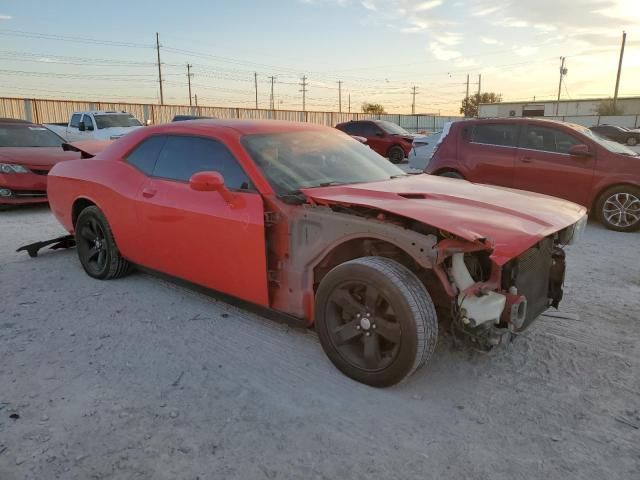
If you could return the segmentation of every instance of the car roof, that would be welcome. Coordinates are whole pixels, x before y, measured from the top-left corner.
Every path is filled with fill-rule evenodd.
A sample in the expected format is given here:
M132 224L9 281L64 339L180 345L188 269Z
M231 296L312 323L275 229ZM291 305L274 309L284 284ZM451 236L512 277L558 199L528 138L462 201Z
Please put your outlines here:
M185 132L192 131L194 132L208 130L232 129L242 135L255 134L284 133L298 131L323 131L327 130L332 131L333 129L320 125L307 123L272 120L253 120L215 119L198 119L185 122L173 122L145 128L145 130L153 130L159 133L164 132L168 133L180 130Z

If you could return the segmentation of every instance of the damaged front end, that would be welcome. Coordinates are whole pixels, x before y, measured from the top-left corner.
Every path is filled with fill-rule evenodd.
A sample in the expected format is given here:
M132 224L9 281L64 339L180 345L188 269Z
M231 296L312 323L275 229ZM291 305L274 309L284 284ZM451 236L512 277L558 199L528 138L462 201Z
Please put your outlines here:
M563 296L563 288L565 272L565 254L563 247L576 241L584 228L586 219L557 233L544 238L516 257L501 265L491 260L491 244L484 239L474 243L448 239L439 243L436 247L439 251L439 261L446 272L452 288L452 328L455 333L461 334L486 349L510 339L513 333L521 332L550 307L558 308Z

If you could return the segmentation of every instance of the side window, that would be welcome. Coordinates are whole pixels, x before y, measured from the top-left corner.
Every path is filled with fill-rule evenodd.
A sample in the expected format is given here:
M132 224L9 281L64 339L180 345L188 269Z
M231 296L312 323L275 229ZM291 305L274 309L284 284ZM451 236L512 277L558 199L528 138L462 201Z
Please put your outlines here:
M168 136L156 163L153 173L154 176L179 181L188 181L193 174L202 171L216 171L222 174L228 189L250 190L250 181L234 157L223 144L215 140L197 137L183 136Z
M346 133L350 135L358 135L358 124L350 123L341 126L341 130Z
M517 138L518 126L514 124L476 124L471 133L471 142L492 145L515 147L517 143Z
M575 138L559 130L547 127L529 125L527 131L524 142L524 148L549 152L566 154L571 146L583 143Z
M374 124L369 122L365 122L365 123L360 124L360 131L359 135L366 137L372 137L376 136L377 133L381 131L381 129Z
M81 114L73 114L70 121L70 127L78 128L81 116Z
M82 122L84 122L86 130L87 129L88 130L93 129L94 123L93 125L93 120L91 116L87 114L84 114L82 118Z
M158 157L166 141L166 136L154 136L145 140L140 144L126 157L126 161L137 168L148 176L152 175Z

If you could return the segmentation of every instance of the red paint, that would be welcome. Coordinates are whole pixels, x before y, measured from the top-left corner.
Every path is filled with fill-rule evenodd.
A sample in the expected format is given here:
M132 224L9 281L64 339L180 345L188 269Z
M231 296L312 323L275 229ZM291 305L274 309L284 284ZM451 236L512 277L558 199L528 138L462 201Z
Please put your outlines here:
M472 242L484 238L493 249L492 258L499 266L518 255L546 236L573 224L584 215L585 209L576 204L551 197L508 189L473 184L455 179L443 178L424 174L399 178L381 182L309 189L303 192L318 203L369 206L420 221L456 235Z
M56 147L0 147L0 163L15 164L28 168L30 173L16 173L6 174L0 172L0 188L7 188L17 192L26 191L47 192L47 174L53 165L61 161L79 158L79 153L65 152L61 149ZM0 204L23 204L47 202L47 196L40 196L36 197L14 197L6 198L0 197Z
M371 130L368 134L363 129L355 135L365 139L368 146L383 157L387 157L391 148L396 145L400 146L404 152L405 157L409 154L412 148L413 136L409 135L395 135L388 132L382 127L380 123L374 120L364 120L360 121L352 121L336 125L336 128L346 133L351 134L350 128L356 126L360 127L364 126Z
M386 212L418 220L486 248L493 248L493 260L500 264L519 254L540 239L577 221L585 213L583 208L571 203L538 195L473 185L465 182L422 175L364 184L307 189L308 205L285 204L278 197L239 141L243 135L321 129L343 135L335 130L313 125L270 121L197 121L172 123L137 130L110 144L93 158L59 163L50 173L49 192L52 211L69 232L74 232L73 206L78 201L94 203L101 209L108 221L121 254L130 261L260 305L274 308L313 321L313 268L320 258L303 259L304 271L287 270L290 260L300 252L290 250L291 218L301 218L300 210L316 204L362 205L379 210L378 221L386 221ZM208 137L224 143L248 176L256 192L230 192L220 182L216 172L197 172L188 183L149 177L125 161L128 153L147 137L160 134L184 134ZM438 264L436 269L448 292L452 289ZM466 242L452 240L447 245L455 249ZM327 248L340 236L336 231L336 239L327 237ZM270 212L270 224L265 226L265 211Z
M449 133L436 150L424 172L431 174L451 170L461 173L465 179L475 183L484 183L520 189L550 195L572 201L591 208L604 190L616 185L629 184L640 188L640 158L609 151L584 132L580 126L549 120L525 118L513 119L485 119L454 122ZM572 155L525 148L527 125L549 128L563 132L588 149L589 156ZM514 146L499 146L471 142L468 135L475 125L512 124L518 127L518 143Z

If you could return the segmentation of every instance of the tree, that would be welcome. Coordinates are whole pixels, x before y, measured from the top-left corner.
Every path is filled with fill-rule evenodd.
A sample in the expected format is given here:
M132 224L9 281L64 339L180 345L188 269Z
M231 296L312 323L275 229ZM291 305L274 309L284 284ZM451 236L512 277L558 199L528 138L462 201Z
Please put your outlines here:
M618 105L614 105L613 98L609 98L603 100L597 105L595 110L598 115L605 116L610 116L623 115L624 113L623 109Z
M361 108L363 113L374 114L383 114L385 113L384 108L381 104L369 103L366 102L362 104Z
M478 114L478 105L482 103L500 103L502 100L502 95L491 92L487 92L479 94L477 93L469 97L465 97L462 101L460 112L466 116L464 117L476 117Z

